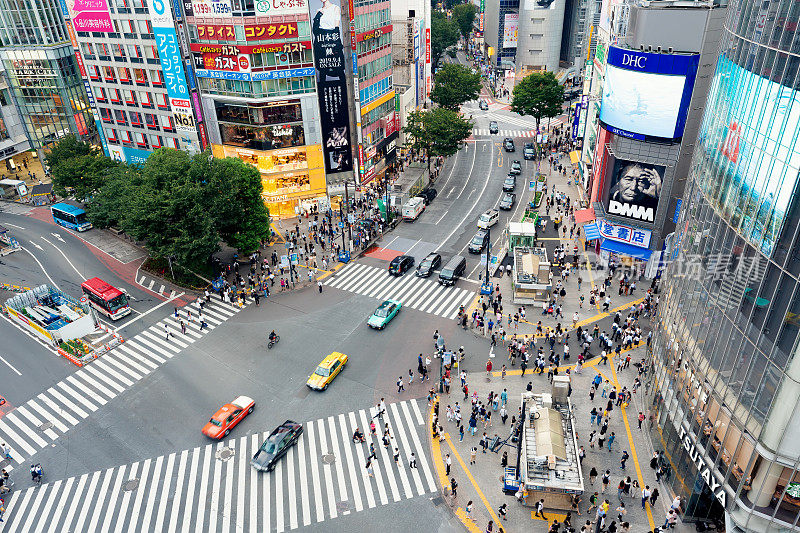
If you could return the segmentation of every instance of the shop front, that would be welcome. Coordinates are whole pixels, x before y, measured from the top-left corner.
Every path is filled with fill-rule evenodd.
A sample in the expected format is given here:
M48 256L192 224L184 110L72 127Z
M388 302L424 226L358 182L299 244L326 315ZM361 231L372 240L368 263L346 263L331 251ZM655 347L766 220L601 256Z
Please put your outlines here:
M305 211L310 211L316 208L321 209L327 205L326 182L321 145L314 145L265 151L245 149L233 146L213 145L214 157L237 157L254 166L260 171L262 180L262 195L272 217L283 218L293 217Z

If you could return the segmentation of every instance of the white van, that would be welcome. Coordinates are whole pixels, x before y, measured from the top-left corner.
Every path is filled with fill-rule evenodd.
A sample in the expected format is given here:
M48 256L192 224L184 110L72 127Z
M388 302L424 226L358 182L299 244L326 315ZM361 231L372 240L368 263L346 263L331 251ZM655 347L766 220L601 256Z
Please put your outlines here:
M419 197L413 197L404 204L402 208L402 218L407 221L414 221L424 211L425 207L423 198Z
M477 225L479 228L486 229L494 225L498 222L499 218L499 211L495 209L490 209L480 215Z

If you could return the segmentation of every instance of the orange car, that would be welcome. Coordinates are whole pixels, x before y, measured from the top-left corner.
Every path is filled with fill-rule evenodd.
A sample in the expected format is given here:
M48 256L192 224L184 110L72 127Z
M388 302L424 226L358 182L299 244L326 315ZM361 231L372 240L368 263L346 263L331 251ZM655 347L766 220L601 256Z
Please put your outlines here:
M254 405L254 400L246 396L239 396L230 403L224 405L217 411L203 428L202 433L210 438L219 439L228 435L231 429L239 423L242 419L253 411Z

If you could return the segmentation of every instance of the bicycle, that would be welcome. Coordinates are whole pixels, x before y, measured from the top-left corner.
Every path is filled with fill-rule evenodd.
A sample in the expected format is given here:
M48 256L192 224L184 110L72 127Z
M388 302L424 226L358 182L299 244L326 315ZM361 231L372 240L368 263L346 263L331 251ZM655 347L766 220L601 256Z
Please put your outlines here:
M275 337L271 340L268 341L268 349L270 349L281 340L279 335L275 335Z

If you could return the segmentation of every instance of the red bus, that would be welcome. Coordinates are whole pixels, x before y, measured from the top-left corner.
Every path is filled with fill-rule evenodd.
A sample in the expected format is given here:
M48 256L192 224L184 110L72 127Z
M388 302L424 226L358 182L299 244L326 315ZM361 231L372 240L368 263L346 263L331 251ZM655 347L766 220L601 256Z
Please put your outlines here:
M82 290L93 307L113 320L117 320L131 313L126 294L99 278L95 277L87 280L81 284Z

